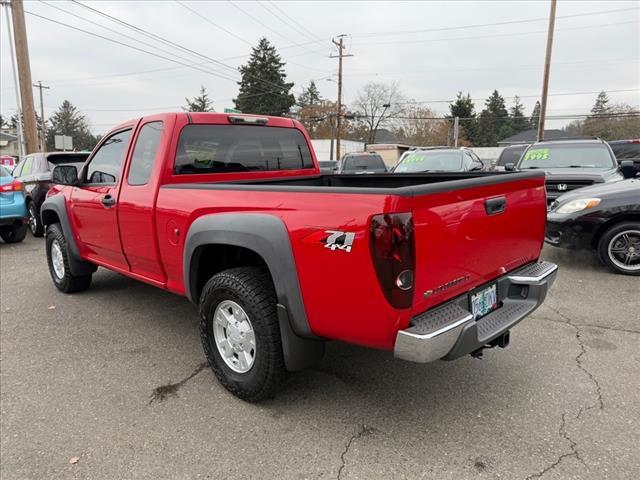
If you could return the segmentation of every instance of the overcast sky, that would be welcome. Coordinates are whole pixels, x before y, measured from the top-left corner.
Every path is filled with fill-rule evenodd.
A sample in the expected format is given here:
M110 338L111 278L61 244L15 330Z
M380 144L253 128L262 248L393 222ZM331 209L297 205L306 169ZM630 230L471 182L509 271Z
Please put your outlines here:
M296 94L313 78L326 98L336 99L337 59L332 58L331 37L344 33L351 57L344 59L344 95L347 105L367 81L398 82L407 97L421 101L440 114L448 110L444 101L455 97L456 91L470 92L479 111L491 91L497 88L511 106L512 96L520 94L528 115L541 89L549 1L444 2L305 2L283 1L257 2L161 1L82 1L86 5L193 51L179 50L136 32L70 0L25 1L25 10L46 18L26 14L32 78L52 87L44 93L45 115L49 115L66 98L85 113L95 132L102 132L120 121L156 111L177 110L204 85L218 110L233 106L232 99L237 93L238 73L210 60L218 60L231 68L245 63L252 47L262 35L274 44L285 62L289 81L294 81ZM609 91L611 100L640 107L640 2L559 0L550 81L550 94ZM15 113L16 103L7 39L6 19L3 11L1 38L1 113L8 115ZM584 114L590 110L596 95L592 94L550 96L548 115ZM173 60L177 63L56 24L52 19ZM557 128L569 121L553 121L546 125ZM180 64L197 64L197 70Z

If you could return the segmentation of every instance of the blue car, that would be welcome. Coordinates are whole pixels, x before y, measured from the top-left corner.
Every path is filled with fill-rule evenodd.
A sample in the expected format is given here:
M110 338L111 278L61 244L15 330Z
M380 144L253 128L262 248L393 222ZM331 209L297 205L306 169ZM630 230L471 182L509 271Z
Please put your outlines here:
M5 167L0 166L0 237L7 243L15 243L23 241L26 235L28 226L28 212L25 200L23 184L14 178Z

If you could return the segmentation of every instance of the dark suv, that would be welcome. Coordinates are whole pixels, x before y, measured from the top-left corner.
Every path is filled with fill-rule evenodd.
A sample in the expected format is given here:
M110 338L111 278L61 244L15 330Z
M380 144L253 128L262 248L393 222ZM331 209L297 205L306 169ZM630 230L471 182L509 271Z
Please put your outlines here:
M627 159L633 161L637 169L640 171L640 139L629 139L625 140L614 140L608 142L619 164Z
M44 230L40 217L40 207L51 185L51 173L54 167L60 165L71 165L76 166L78 170L89 156L90 152L46 152L27 155L24 160L17 165L11 174L24 185L25 194L29 215L29 228L32 234L37 237L43 236Z
M562 140L537 142L529 146L515 165L507 164L506 170L518 170L541 169L545 171L546 177L547 203L551 204L563 193L598 183L621 180L623 177L619 171L619 166L611 149L607 143L599 139L580 139L576 140Z
M376 153L362 152L360 153L349 153L344 155L336 168L336 173L343 174L357 174L380 173L387 173L387 168L381 156Z

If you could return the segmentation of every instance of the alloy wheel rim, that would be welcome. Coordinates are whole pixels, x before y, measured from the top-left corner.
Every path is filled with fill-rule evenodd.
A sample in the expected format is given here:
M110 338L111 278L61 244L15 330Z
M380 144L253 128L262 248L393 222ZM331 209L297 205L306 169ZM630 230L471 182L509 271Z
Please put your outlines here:
M640 270L640 230L625 230L615 235L608 244L608 255L613 264L622 270L629 271L636 271Z
M61 248L57 240L53 240L51 247L51 260L54 272L57 278L60 279L64 278L65 270L63 257Z
M254 329L248 316L242 307L234 301L224 300L216 308L213 319L213 334L217 349L226 365L236 373L246 373L252 368L256 357L256 341Z
M32 233L35 234L37 229L37 220L34 208L32 204L29 208L29 226Z

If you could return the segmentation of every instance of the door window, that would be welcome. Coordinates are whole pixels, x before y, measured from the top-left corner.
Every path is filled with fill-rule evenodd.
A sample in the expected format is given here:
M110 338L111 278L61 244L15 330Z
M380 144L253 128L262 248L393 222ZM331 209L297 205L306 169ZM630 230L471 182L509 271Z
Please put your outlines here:
M130 129L115 134L108 138L100 147L88 164L85 175L85 181L89 184L116 184L118 180L122 164L127 151L128 144L131 134Z
M20 171L20 176L25 176L31 174L32 169L33 157L26 157L24 161L23 167L21 173Z
M154 163L163 130L163 121L149 122L142 127L138 136L132 157L128 176L127 180L129 185L144 185L148 182Z

